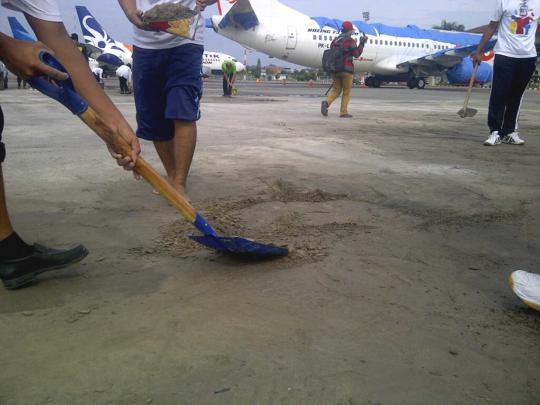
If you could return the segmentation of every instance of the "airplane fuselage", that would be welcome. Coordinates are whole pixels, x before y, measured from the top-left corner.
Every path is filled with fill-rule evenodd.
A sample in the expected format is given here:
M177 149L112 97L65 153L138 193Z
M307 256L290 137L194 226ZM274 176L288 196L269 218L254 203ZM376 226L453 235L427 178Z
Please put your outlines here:
M263 22L252 30L242 32L237 30L228 28L222 29L217 28L217 32L246 46L282 60L308 67L317 68L322 68L322 57L325 50L330 48L330 44L339 34L338 30L326 28L321 29L313 19L302 21L292 21L287 23L275 21ZM440 42L424 39L419 39L396 37L385 35L374 36L367 34L368 40L361 58L355 59L355 67L357 72L385 74L407 73L408 68L398 68L397 65L404 61L432 54L440 50L452 48L459 44ZM353 34L353 38L359 39L361 34L357 31Z
M335 21L329 20L331 27L316 19L301 13L277 1L272 0L268 2L256 2L256 22L247 29L232 18L227 20L227 16L212 16L212 26L216 32L245 46L282 60L307 67L322 68L323 51L330 48L331 43L339 34ZM356 73L369 73L382 76L411 74L417 77L425 77L433 75L441 75L455 64L446 66L443 62L439 64L430 64L429 69L423 69L421 62L413 68L404 63L448 50L480 40L480 35L474 36L468 34L468 43L462 44L450 41L442 41L412 37L387 35L371 28L371 32L365 32L368 39L362 55L354 61ZM438 38L459 38L453 33L439 32ZM362 34L356 27L352 37L358 39ZM237 6L246 6L247 1L239 1Z

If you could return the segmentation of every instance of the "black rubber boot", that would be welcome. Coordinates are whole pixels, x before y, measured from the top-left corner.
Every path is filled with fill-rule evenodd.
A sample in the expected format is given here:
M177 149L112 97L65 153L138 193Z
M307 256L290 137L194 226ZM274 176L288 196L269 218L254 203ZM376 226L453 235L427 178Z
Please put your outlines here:
M45 272L62 268L78 262L85 258L88 254L88 250L83 245L79 245L69 249L61 250L51 249L41 245L36 244L32 246L32 253L25 257L13 260L4 260L0 261L0 278L7 289L12 290L20 288L28 284L33 282L38 275Z

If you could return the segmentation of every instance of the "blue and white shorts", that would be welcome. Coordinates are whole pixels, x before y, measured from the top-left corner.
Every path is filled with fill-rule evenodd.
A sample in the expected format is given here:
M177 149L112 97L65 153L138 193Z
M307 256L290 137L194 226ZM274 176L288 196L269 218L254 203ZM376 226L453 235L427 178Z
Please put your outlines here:
M133 83L138 125L137 134L139 138L151 141L167 141L174 138L174 121L178 120L194 122L200 119L200 100L202 96L202 59L204 50L203 46L196 44L186 44L174 48L154 50L134 47L133 58Z

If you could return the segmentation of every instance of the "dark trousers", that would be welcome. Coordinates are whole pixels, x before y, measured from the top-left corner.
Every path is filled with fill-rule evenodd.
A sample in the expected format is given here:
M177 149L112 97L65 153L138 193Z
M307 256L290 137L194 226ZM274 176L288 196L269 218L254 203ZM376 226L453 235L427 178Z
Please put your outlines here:
M0 107L0 163L3 163L5 159L6 155L5 145L2 142L2 135L4 127L4 115L1 106Z
M223 79L223 94L226 96L231 96L232 94L232 85L229 85L230 82L231 84L234 75L229 73L228 78L229 81L228 82L225 76Z
M488 124L491 132L498 131L501 138L513 132L517 131L518 125L519 112L524 92L536 69L536 58L512 58L501 55L496 55L494 65L494 74L492 90L489 107Z
M120 87L121 93L129 93L129 90L128 83L127 79L123 77L119 77Z

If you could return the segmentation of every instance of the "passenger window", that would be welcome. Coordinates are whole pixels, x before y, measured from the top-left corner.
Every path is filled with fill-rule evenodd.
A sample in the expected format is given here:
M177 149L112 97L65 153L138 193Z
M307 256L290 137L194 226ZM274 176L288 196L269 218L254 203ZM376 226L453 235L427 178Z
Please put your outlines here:
M322 39L322 35L319 35L319 41L323 40Z
M324 36L324 40L327 41L328 39L328 37L326 36Z

